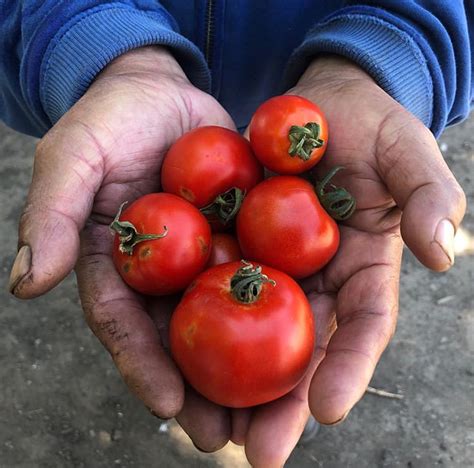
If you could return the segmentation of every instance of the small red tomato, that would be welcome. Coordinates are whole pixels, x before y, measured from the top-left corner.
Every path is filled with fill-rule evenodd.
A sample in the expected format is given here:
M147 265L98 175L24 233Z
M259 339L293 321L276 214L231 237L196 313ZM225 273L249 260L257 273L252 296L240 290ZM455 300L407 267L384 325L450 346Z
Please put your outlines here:
M237 132L219 126L207 126L197 128L181 136L170 148L163 162L161 179L163 191L183 197L200 209L209 219L213 220L217 217L225 224L230 222L237 212L240 205L242 194L249 190L263 178L263 169L253 154L249 142ZM241 193L236 193L236 189Z
M318 163L326 150L328 138L328 127L326 119L320 108L312 102L302 97L293 95L282 95L270 99L259 106L252 118L249 127L249 136L252 148L259 161L267 168L279 174L298 174L308 170Z
M314 345L314 324L312 310L304 293L298 284L286 274L268 267L256 267L239 261L216 266L200 274L187 290L172 316L170 326L170 347L172 356L188 382L205 397L220 405L236 408L254 406L279 398L293 389L302 379L310 363Z
M207 264L207 268L220 264L241 260L242 258L242 254L237 239L233 235L225 233L212 233L212 244L210 256Z
M237 235L244 258L263 263L286 273L295 278L300 279L315 273L328 263L337 251L339 243L339 230L337 224L327 213L321 205L311 184L298 176L275 176L260 183L249 192L242 205L237 218Z
M162 295L174 293L186 288L191 282L204 268L209 258L211 242L211 234L210 227L205 217L192 205L181 198L171 194L161 193L152 193L139 198L121 213L119 213L110 227L116 232L113 250L113 261L124 281L131 287L141 293L151 295Z

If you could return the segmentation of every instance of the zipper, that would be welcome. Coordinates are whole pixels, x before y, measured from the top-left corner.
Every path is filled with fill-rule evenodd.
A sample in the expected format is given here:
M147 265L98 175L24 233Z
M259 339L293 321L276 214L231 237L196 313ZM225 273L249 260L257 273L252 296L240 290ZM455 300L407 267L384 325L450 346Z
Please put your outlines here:
M214 39L215 25L215 0L207 0L206 9L206 30L205 53L205 58L209 67L212 68L213 50Z

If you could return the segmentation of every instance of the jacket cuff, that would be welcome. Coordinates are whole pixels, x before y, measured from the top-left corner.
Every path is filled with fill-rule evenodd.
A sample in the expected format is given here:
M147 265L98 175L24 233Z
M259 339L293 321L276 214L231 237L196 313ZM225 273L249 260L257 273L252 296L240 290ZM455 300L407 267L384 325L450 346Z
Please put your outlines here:
M182 67L187 76L194 85L206 91L210 90L210 73L203 55L195 45L173 30L171 20L163 14L133 10L113 3L110 7L93 9L76 17L60 29L49 45L42 62L40 76L40 98L43 109L53 125L84 94L99 72L116 57L132 49L148 45L162 45L168 47Z
M361 14L347 14L332 17L325 22L316 26L307 36L303 43L294 52L288 64L286 79L287 86L293 86L316 55L326 53L341 55L353 61L370 74L380 87L423 122L427 127L431 127L433 116L433 84L426 60L418 46L408 34L389 23L378 18Z

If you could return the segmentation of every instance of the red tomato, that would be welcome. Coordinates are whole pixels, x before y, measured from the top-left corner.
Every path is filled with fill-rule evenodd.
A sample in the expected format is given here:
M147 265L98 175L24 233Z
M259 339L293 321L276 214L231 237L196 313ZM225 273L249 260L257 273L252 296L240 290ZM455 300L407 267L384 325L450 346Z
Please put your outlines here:
M326 150L328 138L328 127L326 119L319 107L305 98L293 95L283 95L269 99L258 108L252 118L249 127L249 135L252 149L260 162L269 169L279 174L299 174L312 168L321 158Z
M199 208L208 207L207 214L212 214L213 209L209 209L217 197L236 187L245 193L263 179L263 169L253 154L249 142L237 132L225 128L214 126L206 126L197 128L183 135L170 148L164 160L162 168L162 188L166 192L181 196ZM224 216L232 211L232 200L221 200ZM232 213L231 218L236 214Z
M219 265L207 270L198 276L185 293L180 303L172 315L170 326L170 345L172 356L188 382L199 392L211 401L224 406L239 408L262 404L280 397L292 390L302 379L310 363L314 345L314 325L312 311L305 294L296 282L287 275L268 267L263 267L263 273L275 282L262 282L258 293L259 274L251 274L252 265L247 264L243 272L241 261Z
M155 295L171 294L186 288L190 283L204 268L209 258L211 242L210 227L205 217L192 205L181 198L171 194L155 193L143 196L131 204L120 216L120 223L114 221L111 226L117 233L114 240L113 259L115 266L126 283L134 289L144 294ZM140 240L140 235L156 235L156 239ZM132 246L134 239L139 241Z
M210 256L207 264L207 268L220 264L230 262L237 261L242 259L242 254L237 239L232 235L224 233L214 233L212 236L212 244Z
M242 205L237 218L237 236L245 259L263 263L278 269L297 279L306 277L316 272L329 262L336 252L339 244L339 232L337 224L322 207L311 184L298 176L275 176L260 183L249 192Z

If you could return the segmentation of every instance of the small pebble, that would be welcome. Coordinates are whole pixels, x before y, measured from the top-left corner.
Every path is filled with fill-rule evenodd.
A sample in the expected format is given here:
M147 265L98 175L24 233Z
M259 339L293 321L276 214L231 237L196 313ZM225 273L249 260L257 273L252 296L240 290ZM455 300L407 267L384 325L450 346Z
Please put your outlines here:
M453 300L456 296L452 295L448 295L448 296L443 297L437 300L437 304L440 305L445 304Z
M14 446L12 442L8 440L4 443L4 444L6 448L7 446L7 448L12 450L13 448L14 450Z
M110 445L112 440L111 435L109 432L101 430L98 434L98 438L99 442L102 446L106 447Z
M158 432L161 433L166 433L170 430L169 429L168 423L164 422L162 423L161 423L158 429Z

